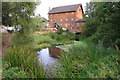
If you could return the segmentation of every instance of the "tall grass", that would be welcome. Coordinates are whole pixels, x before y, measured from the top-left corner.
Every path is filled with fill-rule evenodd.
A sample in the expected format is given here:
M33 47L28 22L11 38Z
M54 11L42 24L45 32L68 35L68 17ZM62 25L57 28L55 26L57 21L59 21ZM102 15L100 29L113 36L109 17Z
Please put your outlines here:
M119 56L118 52L113 49L109 48L105 48L100 44L97 45L92 43L93 42L86 41L82 41L84 42L77 42L77 44L73 44L69 49L69 53L65 54L65 53L62 54L59 60L60 65L57 67L58 73L56 75L57 78L118 78L119 76L119 70L118 65L119 67L118 61L120 60L118 54Z
M37 53L36 55L35 52L30 48L28 47L30 46L22 45L20 46L19 47L17 46L18 47L15 46L9 49L6 56L5 56L3 60L9 64L8 68L15 67L17 67L24 71L28 73L29 78L43 78L44 76L44 70L42 64L40 66L40 63L38 61ZM6 77L5 75L4 77Z
M43 78L44 76L44 71L42 63L39 62L38 59L37 55L35 51L35 44L36 46L34 38L32 34L26 31L27 32L25 32L22 34L18 32L15 35L15 36L12 41L12 45L11 48L8 49L6 54L3 59L3 63L6 64L2 67L4 68L3 73L3 77L6 78Z

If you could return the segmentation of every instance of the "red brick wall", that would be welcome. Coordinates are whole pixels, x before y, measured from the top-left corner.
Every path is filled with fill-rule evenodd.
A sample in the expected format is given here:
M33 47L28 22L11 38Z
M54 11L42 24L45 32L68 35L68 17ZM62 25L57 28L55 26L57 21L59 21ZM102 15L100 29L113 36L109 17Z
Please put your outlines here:
M79 28L80 25L74 22L78 19L83 19L82 13L83 15L81 8L82 7L79 7L76 12L62 13L54 14L50 14L49 17L49 27L52 28L53 28L55 23L58 23L61 27L62 25L63 30L65 28L67 28L71 31L74 31ZM68 20L67 21L67 19L68 19Z

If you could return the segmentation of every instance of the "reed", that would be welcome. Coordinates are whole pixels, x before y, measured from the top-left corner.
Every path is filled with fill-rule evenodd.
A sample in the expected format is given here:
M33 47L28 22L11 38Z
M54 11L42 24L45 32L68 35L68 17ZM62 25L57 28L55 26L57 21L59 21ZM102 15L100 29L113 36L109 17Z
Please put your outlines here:
M21 69L21 70L27 72L28 73L28 77L31 78L43 78L44 76L44 70L41 62L41 65L38 60L38 58L36 52L33 51L35 50L32 50L29 46L25 45L20 45L22 46L15 46L11 48L9 48L8 52L7 50L7 55L3 58L3 62L7 63L8 64L10 65L5 69L3 70L7 70L8 67L8 69L14 67L12 68L17 67ZM7 76L2 76L5 77Z
M64 52L59 59L59 63L57 64L61 64L57 66L58 73L56 74L57 78L89 78L87 77L92 78L118 78L119 76L119 70L118 65L119 67L118 61L120 60L118 55L119 55L117 51L111 48L105 48L100 44L97 45L89 41L84 41L86 40L78 42L76 43L78 44L73 44L69 49L69 53L65 54Z

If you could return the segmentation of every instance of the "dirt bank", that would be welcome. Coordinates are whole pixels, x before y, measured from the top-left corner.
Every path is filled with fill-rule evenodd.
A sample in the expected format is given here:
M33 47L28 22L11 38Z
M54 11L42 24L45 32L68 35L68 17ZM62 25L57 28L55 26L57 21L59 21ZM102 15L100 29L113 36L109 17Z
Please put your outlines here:
M14 35L14 34L7 33L3 33L2 36L2 40L1 38L2 42L1 48L2 47L0 50L0 58L4 56L7 50L10 46L12 41L12 39Z

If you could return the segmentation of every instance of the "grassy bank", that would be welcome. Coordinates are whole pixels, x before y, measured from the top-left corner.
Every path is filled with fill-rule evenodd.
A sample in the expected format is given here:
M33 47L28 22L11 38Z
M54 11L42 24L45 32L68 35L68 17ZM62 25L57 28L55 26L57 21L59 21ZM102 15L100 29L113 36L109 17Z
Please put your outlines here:
M2 60L3 60L3 76L1 77L6 78L44 78L45 74L44 75L44 70L42 65L43 64L39 62L38 59L35 49L34 45L35 42L32 34L22 34L16 33L16 34L13 39L12 42L12 43L11 47L7 50L6 54Z
M73 42L74 38L74 34L71 33L66 35L62 34L52 33L48 33L50 34L35 35L34 39L35 37L36 47L35 45L36 50L37 50L47 47L60 45L69 44Z
M63 53L61 57L59 59L60 66L57 66L58 73L56 75L57 78L118 78L119 76L119 67L118 69L119 64L118 61L120 60L119 57L120 55L118 54L119 52L111 48L104 48L101 44L97 44L99 45L93 43L89 41L87 41L83 40L85 41L80 41L71 45L68 51L70 51L66 54L67 53Z

